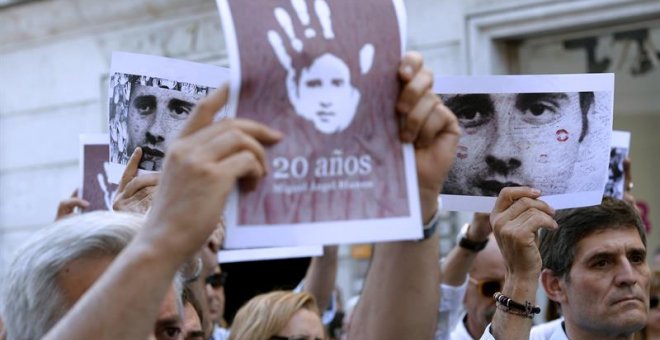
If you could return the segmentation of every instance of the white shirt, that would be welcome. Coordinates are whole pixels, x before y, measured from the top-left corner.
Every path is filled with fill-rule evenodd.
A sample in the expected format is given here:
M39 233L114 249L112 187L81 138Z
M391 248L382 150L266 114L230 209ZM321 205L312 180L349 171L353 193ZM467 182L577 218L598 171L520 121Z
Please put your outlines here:
M453 330L450 335L450 339L453 340L473 340L473 338L465 326L465 324L462 320L465 318L462 318L461 321L456 326Z
M445 340L450 339L450 333L456 328L458 324L462 324L461 320L463 319L465 313L463 307L463 301L467 286L467 280L460 286L456 287L443 284L440 285L441 295L437 326L435 336L435 340Z
M532 327L531 330L529 340L568 340L565 332L563 328L563 317L562 318ZM491 325L489 324L481 338L481 340L496 340L493 336L490 331Z
M228 329L222 328L217 326L216 325L212 336L213 340L226 340L230 337L229 336L230 333Z

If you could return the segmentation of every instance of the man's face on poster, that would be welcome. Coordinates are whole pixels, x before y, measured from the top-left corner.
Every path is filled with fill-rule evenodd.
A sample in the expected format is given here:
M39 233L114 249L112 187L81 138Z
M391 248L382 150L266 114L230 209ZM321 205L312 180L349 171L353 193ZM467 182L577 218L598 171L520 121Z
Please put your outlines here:
M506 94L470 94L442 95L446 105L456 114L463 132L459 142L455 163L444 186L443 193L448 194L483 196L496 196L504 186L528 186L540 189L543 194L560 194L568 191L575 163L578 159L583 118L580 103L579 93L508 93Z
M294 108L297 114L313 123L317 130L323 133L328 134L339 132L347 128L355 116L360 97L359 91L351 85L350 70L342 60L331 54L324 54L318 58L308 67L302 70L300 76L298 84L298 98L294 104Z
M179 133L190 114L194 105L200 99L193 95L164 88L135 84L132 89L128 112L128 150L131 154L136 147L142 147L143 155L139 168L147 170L160 171L168 146Z

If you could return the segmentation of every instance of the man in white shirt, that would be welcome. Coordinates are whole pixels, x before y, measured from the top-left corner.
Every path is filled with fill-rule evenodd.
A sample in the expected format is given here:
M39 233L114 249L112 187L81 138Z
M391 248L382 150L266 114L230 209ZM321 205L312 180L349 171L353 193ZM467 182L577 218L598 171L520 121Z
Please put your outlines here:
M558 213L544 202L536 199L541 195L540 191L525 187L515 187L502 189L490 217L494 233L507 264L507 277L492 324L483 334L482 339L632 339L633 333L643 328L648 318L649 302L650 269L646 261L646 235L636 210L626 202L607 198L598 206L565 210ZM531 317L540 311L534 307L539 275L544 289L550 299L560 304L564 319L542 329L532 327ZM539 248L537 244L538 229L542 229Z
M443 276L441 300L438 326L435 339L440 340L478 339L492 319L495 309L495 302L492 297L495 292L500 291L503 282L506 269L504 260L491 233L488 214L475 213L472 222L464 226L460 231L456 247L442 260L441 265Z

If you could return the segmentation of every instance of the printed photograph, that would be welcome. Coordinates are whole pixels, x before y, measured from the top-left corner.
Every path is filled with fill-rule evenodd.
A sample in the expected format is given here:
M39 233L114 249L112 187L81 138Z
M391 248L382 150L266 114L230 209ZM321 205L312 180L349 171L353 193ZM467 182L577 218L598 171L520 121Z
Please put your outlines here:
M624 185L624 171L623 164L629 150L626 148L613 147L611 150L608 176L608 180L605 189L604 195L619 199L623 199Z
M595 107L594 92L560 93L507 93L485 94L441 94L443 101L456 115L463 133L460 140L454 165L443 188L443 194L479 196L497 196L503 187L524 186L538 188L546 195L561 194L577 191L578 187L571 185L575 175L589 182L587 174L576 172L575 167L580 156L579 149L589 133L597 134L594 126L589 128L589 115Z
M91 204L84 211L107 210L112 210L112 205L116 194L117 186L109 181L108 168L108 154L109 150L108 139L108 135L95 135L81 135L81 157L80 161L82 177L81 194L81 198L86 200Z
M136 147L141 147L143 151L142 159L139 165L140 169L152 171L160 171L162 166L165 154L169 145L178 135L195 104L209 93L213 88L172 80L133 74L115 73L110 76L110 88L111 94L109 105L109 125L110 129L111 161L125 165Z
M108 172L111 183L118 183L127 162L136 147L142 147L143 154L139 167L139 173L161 170L168 147L179 134L196 103L220 85L229 81L229 69L217 66L164 57L114 51L112 55L108 89L108 108L110 143ZM226 118L228 106L218 112L216 119Z
M239 194L239 225L285 224L343 220L370 219L408 216L410 212L403 148L399 140L395 106L399 89L397 74L401 53L398 19L394 4L371 0L355 2L307 1L272 1L265 3L228 0L228 7L231 12L240 61L240 87L236 116L260 121L284 133L285 139L267 151L272 174L263 181L256 192ZM380 18L365 25L364 20L375 17Z
M532 75L520 76L449 77L435 80L441 82L441 90L436 89L446 106L455 113L462 131L453 165L441 192L444 205L447 209L489 212L500 192L505 187L525 186L540 189L543 198L557 209L600 203L606 178L612 125L612 104L613 90L608 87L614 81L606 75Z
M624 161L628 157L630 146L631 133L628 131L618 131L616 130L612 132L612 138L609 162L608 180L605 186L604 195L619 199L623 199L625 187L624 186L626 174L625 173Z

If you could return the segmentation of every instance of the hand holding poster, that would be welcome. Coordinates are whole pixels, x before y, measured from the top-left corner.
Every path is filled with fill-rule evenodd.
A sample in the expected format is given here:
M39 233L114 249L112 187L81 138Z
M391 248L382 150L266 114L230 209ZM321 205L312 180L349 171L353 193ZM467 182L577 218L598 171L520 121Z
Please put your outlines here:
M399 139L395 108L399 90L397 71L403 49L403 4L399 1L372 0L355 2L295 1L286 0L263 2L218 0L229 53L231 78L230 105L234 110L232 116L259 121L282 132L286 137L276 145L266 150L271 172L254 192L236 194L228 206L227 247L280 246L298 244L324 244L419 238L421 234L417 186L412 147L402 145Z
M613 86L614 78L612 74L487 76L481 77L436 77L434 90L457 116L463 132L459 142L455 163L442 190L442 207L449 210L490 212L501 189L508 186L527 186L540 189L543 200L556 209L600 204L607 175L613 108Z

